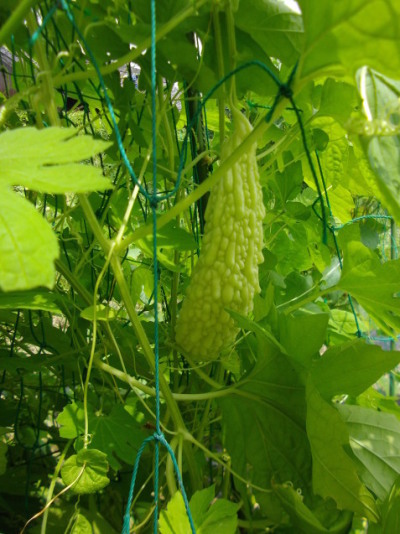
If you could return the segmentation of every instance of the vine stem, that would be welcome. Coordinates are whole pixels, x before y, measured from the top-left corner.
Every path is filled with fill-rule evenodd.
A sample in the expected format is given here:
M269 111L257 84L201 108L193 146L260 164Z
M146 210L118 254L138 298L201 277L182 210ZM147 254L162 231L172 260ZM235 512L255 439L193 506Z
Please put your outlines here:
M171 397L177 402L184 402L205 401L211 399L225 397L235 393L237 390L234 385L227 387L222 387L218 390L202 393L192 393L188 394L182 393L171 393ZM152 388L143 384L136 379L126 374L122 371L99 360L95 360L95 366L114 376L120 380L128 384L133 388L136 388L140 390L144 393L155 398L155 390ZM161 393L162 398L164 398L162 391Z
M88 406L88 397L89 385L95 354L97 334L97 297L101 281L109 265L113 252L113 248L111 246L105 263L96 281L93 294L93 328L91 349L89 359L83 393L84 423L84 441L83 445L86 450L89 443L89 429ZM124 368L123 361L122 364Z
M158 27L156 38L156 43L164 37L178 26L187 18L192 15L201 7L210 0L198 0L195 5L192 1L187 7L164 24ZM144 53L151 45L151 36L145 39L129 52L113 62L100 68L101 73L103 76L111 73L115 71L119 68L134 61ZM73 73L65 75L58 75L54 77L54 85L56 86L97 77L97 72L93 69L77 73Z
M155 372L155 363L154 354L149 341L138 316L123 272L121 262L114 249L110 257L110 264L124 304L139 343L143 350L144 354L149 366L153 373ZM110 252L113 245L104 235L91 206L86 196L82 195L78 195L79 200L86 219L100 245L107 256ZM187 430L178 406L166 381L162 373L160 373L160 390L171 414L176 429L178 433L189 434ZM185 453L193 488L199 488L201 484L195 468L193 455L190 449L188 442L185 447ZM121 372L124 377L127 375Z
M46 502L44 509L44 513L41 526L41 534L46 534L47 521L49 509L49 504L52 500L53 495L55 486L57 482L59 472L61 471L61 468L69 448L73 442L72 438L67 443L62 453L61 454L52 477L50 485L47 493Z
M164 214L159 217L157 221L157 229L161 228L188 208L216 185L221 178L243 155L247 154L251 146L261 138L273 123L273 117L269 123L262 119L253 130L235 150L226 159L206 180L187 196L173 206ZM131 234L126 237L120 245L116 247L116 253L121 253L131 244L151 234L153 230L152 222L140 227ZM286 101L282 100L275 109L274 117L279 115L286 105Z
M215 4L212 17L214 30L215 40L215 44L217 61L218 77L221 78L225 75L223 54L222 35L219 14L219 10ZM220 89L221 93L222 93L218 99L219 115L219 127L220 143L222 146L224 139L225 117L225 90L224 86Z

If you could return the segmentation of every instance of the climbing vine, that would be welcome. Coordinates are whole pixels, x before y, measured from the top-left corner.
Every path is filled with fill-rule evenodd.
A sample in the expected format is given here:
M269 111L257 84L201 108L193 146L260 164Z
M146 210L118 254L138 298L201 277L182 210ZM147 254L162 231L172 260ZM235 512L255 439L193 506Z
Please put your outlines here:
M199 0L185 1L5 0L0 7L0 511L2 532L181 532L278 532L393 533L400 519L400 429L398 399L400 261L397 256L400 215L398 170L400 63L397 1L358 1Z

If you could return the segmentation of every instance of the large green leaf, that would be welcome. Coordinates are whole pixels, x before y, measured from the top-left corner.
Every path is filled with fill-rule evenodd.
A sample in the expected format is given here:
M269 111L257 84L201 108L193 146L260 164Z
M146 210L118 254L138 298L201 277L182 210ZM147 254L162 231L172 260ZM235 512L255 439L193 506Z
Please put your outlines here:
M396 297L400 290L400 260L394 260L381 264L376 254L359 242L351 241L343 243L343 270L338 286L356 298L359 303L374 319L379 325L387 330L389 326L396 331L400 331L400 298Z
M304 387L287 357L275 349L269 349L260 339L259 350L262 355L254 368L235 389L235 395L218 400L222 413L222 421L225 446L232 459L232 468L251 483L266 489L270 488L273 479L279 484L290 480L296 488L300 488L306 497L310 497L311 455L305 429L305 400ZM274 521L281 521L282 511L276 496L252 489L261 508L261 513ZM246 487L241 489L246 496Z
M48 193L85 192L110 188L110 182L102 176L101 169L80 164L75 162L91 157L108 147L109 143L95 140L88 136L76 136L74 130L54 127L41 130L28 127L3 132L0 136L0 169L0 288L5 291L29 289L39 286L45 286L51 288L54 284L54 261L58 256L58 248L56 238L50 227L29 202L11 191L8 187L18 185L38 191Z
M91 191L108 189L112 186L109 181L102 176L101 169L90 166L84 166L76 162L89 158L109 147L110 143L94 139L89 136L76 136L76 132L70 128L66 129L55 127L40 130L29 127L5 131L0 136L0 167L2 171L0 177L0 185L20 185L33 190L48 193L65 193L69 192L82 193Z
M351 448L364 467L360 474L362 480L381 500L385 499L396 479L400 474L400 422L394 415L352 405L339 405L338 409L349 430Z
M8 188L0 187L0 288L4 291L10 291L30 289L38 286L53 287L55 279L54 261L58 256L57 238L43 217L37 212L33 206L18 194L11 192Z
M242 30L250 34L255 41L263 48L268 55L279 59L285 63L291 65L296 61L300 49L303 29L300 15L297 13L283 1L269 0L243 0L239 2L239 7L235 17L235 23Z
M311 371L313 382L317 385L319 394L328 401L335 395L345 394L356 396L360 394L377 381L382 375L395 367L400 360L400 352L383 351L380 347L368 344L364 340L356 339L349 342L329 348L318 361L316 361Z
M400 5L397 0L323 0L298 0L303 15L304 29L304 49L299 68L302 77L315 77L318 72L335 72L352 74L361 66L368 65L386 74L396 76L400 70L400 29L398 22L400 15Z
M342 448L348 444L349 438L346 426L336 409L322 398L313 380L309 378L307 385L307 431L312 453L313 468L312 472L313 488L315 492L325 498L331 498L335 500L339 509L351 510L363 516L376 520L378 516L374 498L360 480L357 474L355 464Z
M218 499L213 502L215 495L215 486L211 485L206 489L196 492L191 499L189 505L195 527L198 534L212 534L219 532L226 534L234 534L237 530L237 515L238 505L225 499ZM161 512L159 526L161 534L186 534L192 531L184 504L183 498L181 492L176 492L168 504L167 509Z

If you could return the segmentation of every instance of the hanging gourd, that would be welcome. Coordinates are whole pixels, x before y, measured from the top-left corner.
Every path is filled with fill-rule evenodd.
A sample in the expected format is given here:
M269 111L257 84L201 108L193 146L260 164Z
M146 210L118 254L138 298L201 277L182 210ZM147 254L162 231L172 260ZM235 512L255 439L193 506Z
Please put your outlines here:
M262 223L265 213L256 158L256 143L227 172L211 190L205 215L205 228L200 255L192 275L176 326L176 342L193 359L203 361L216 359L222 350L233 342L238 332L233 319L225 309L230 309L245 315L252 311L254 294L260 292L258 272L258 264L262 263L263 233ZM247 118L237 109L233 107L232 112L234 129L232 135L223 145L221 153L222 164L252 131L252 127Z

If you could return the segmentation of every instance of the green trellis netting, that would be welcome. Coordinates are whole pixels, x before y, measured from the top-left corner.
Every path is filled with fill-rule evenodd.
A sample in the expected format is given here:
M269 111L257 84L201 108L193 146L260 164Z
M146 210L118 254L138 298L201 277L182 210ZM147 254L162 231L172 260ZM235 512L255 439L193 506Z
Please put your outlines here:
M152 2L62 0L58 2L21 0L0 5L0 370L0 523L5 532L160 532L164 533L259 532L389 532L400 518L400 475L398 362L400 269L398 261L399 223L397 159L399 103L398 54L369 46L365 36L375 33L377 43L396 43L396 15L384 31L369 13L373 1L341 15L336 3L228 1ZM266 212L264 223L264 261L259 268L260 287L250 316L226 309L240 332L234 342L202 364L175 342L175 327L207 224L207 201L219 179L255 145ZM249 118L254 130L226 160L220 161L221 146L235 128L232 105ZM350 25L363 29L355 36Z

